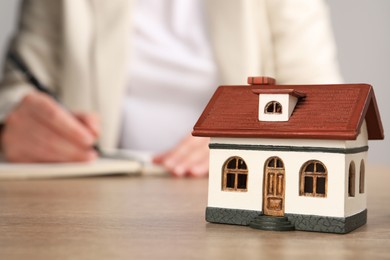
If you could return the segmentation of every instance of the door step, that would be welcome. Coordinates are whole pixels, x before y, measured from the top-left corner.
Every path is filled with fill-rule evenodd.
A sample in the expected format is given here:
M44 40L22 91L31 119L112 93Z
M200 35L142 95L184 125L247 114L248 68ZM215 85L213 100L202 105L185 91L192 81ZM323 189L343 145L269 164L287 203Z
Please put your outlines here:
M265 230L280 231L290 231L295 230L295 228L288 219L288 218L283 216L281 217L273 216L259 215L253 220L249 223L249 226L255 229Z

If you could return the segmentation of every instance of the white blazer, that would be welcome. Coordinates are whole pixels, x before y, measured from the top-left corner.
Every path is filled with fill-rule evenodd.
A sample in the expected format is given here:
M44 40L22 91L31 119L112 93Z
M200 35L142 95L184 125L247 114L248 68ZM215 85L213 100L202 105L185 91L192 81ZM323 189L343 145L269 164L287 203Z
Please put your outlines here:
M108 0L56 0L25 0L22 4L20 26L9 47L17 50L39 79L45 84L53 88L67 107L77 110L98 112L101 116L102 127L101 146L105 148L114 148L118 142L120 123L120 103L126 84L126 71L128 67L129 35L131 20L132 0ZM338 68L334 43L327 8L321 0L205 0L207 21L212 47L223 84L245 84L247 76L265 75L275 77L279 83L337 83L341 81ZM6 63L4 77L0 84L0 114L4 118L9 110L32 88Z

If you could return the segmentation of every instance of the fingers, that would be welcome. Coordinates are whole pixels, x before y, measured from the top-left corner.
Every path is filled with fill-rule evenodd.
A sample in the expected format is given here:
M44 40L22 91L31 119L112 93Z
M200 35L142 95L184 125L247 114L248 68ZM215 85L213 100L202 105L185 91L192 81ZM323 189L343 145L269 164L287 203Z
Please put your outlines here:
M11 126L8 132L13 132L8 141L14 143L14 154L16 155L21 154L20 158L11 157L10 160L14 161L47 162L85 161L94 159L96 157L96 153L88 147L88 149L84 149L63 138L57 133L33 120L31 117L26 117L16 126ZM33 131L27 133L26 129L33 129Z
M10 113L6 120L4 129L1 137L5 158L10 161L17 162L59 162L82 161L92 160L96 158L97 154L91 147L96 138L83 123L77 121L72 115L57 104L51 98L40 93L31 93L23 99L16 109ZM92 126L92 120L89 124Z
M75 144L85 148L90 147L94 143L95 139L91 133L71 114L63 108L59 106L57 102L46 95L39 93L34 93L33 95L29 95L24 98L22 106L20 106L20 112L32 117L64 138Z
M90 132L96 139L100 134L100 119L98 115L94 113L89 113L77 112L73 113L73 114L78 120L80 122L86 127L87 127Z
M208 172L209 160L209 152L208 145L209 139L190 136L188 136L174 148L166 153L159 155L154 158L154 162L162 165L171 173L175 176L180 177L187 176L200 177L207 176Z

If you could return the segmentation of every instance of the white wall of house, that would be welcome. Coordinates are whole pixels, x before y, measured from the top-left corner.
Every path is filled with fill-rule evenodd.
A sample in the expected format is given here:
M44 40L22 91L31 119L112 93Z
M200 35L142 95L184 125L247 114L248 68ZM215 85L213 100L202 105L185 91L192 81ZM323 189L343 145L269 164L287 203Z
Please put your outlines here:
M363 158L366 162L367 152L356 154L349 154L316 152L266 151L227 149L211 149L210 156L209 193L208 206L235 209L242 209L262 211L263 199L263 180L264 164L270 157L277 156L283 161L285 169L285 213L339 217L346 217L360 212L366 208L366 189L364 194L359 194L359 181L360 163ZM365 123L356 141L328 140L301 140L230 138L212 138L210 143L227 144L268 145L279 146L343 148L361 147L367 145L367 133ZM309 160L319 160L324 164L328 171L327 184L327 197L321 197L299 196L300 169ZM227 159L234 156L240 156L248 166L248 184L246 192L236 191L222 191L223 166ZM355 181L355 198L348 197L348 178L349 164L351 160L355 161L356 176Z
M216 149L211 151L211 159L209 179L209 195L208 206L215 207L255 210L261 211L263 202L263 178L264 164L270 157L277 156L283 161L285 168L285 213L328 216L339 217L344 217L344 190L345 176L344 172L345 166L345 155L332 153L285 152L236 150L226 150ZM300 170L303 164L310 160L319 160L325 165L328 171L328 189L326 198L318 197L307 197L299 195L299 186ZM239 156L246 162L248 169L248 192L222 191L222 168L226 160L233 156Z
M345 172L345 177L347 181L345 183L345 192L344 196L345 202L345 215L350 216L358 213L362 211L367 208L367 190L364 186L364 193L359 193L360 179L360 173L362 169L361 161L363 160L363 167L365 167L367 160L367 153L358 154L350 155L346 157ZM348 183L349 172L349 168L352 161L355 165L355 179L354 183L355 191L355 196L351 197L348 193L348 189L349 181ZM368 175L364 168L365 175ZM367 176L364 177L367 179Z
M344 154L326 153L304 153L300 153L286 154L286 183L285 206L285 213L326 216L339 217L344 217L344 200L342 199L344 196L344 185L345 179L344 172L345 156ZM328 174L327 179L327 188L326 197L319 197L299 196L299 190L300 170L303 164L310 160L319 160L325 165Z
M262 210L262 205L263 165L256 151L225 150L210 150L209 186L208 199L208 206L213 207L229 208L233 209ZM247 190L246 192L234 191L222 191L222 173L224 164L228 158L233 156L240 156L245 162L248 169L248 175Z
M360 147L364 146L368 146L368 134L367 127L365 119L361 127L360 132L356 140L350 140L345 142L345 147L347 148Z
M358 213L362 211L367 208L367 190L364 186L364 193L359 193L360 175L361 170L364 170L365 179L367 179L367 172L363 169L361 169L361 163L363 159L363 163L365 169L367 163L368 153L364 152L365 153L354 154L350 154L346 156L345 169L345 177L346 181L344 186L345 190L344 196L345 202L345 215L350 216ZM365 122L362 126L360 133L356 141L347 141L347 147L355 147L364 146L368 145L368 135L367 130ZM348 187L349 183L348 180L349 172L349 168L352 161L355 165L355 181L354 185L355 189L355 197L350 197L348 193ZM366 181L363 182L366 183Z

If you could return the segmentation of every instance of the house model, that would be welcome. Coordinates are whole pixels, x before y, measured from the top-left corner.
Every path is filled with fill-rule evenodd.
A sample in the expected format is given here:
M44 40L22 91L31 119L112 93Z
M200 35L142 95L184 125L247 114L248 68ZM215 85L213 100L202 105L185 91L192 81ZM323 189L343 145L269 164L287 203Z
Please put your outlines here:
M369 139L384 139L384 133L372 85L363 84L321 85L275 85L275 79L264 77L248 77L249 85L239 86L219 86L195 126L193 136L210 137L209 191L206 218L208 222L245 225L260 229L277 230L301 230L340 233L348 233L367 222L366 165Z

